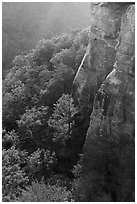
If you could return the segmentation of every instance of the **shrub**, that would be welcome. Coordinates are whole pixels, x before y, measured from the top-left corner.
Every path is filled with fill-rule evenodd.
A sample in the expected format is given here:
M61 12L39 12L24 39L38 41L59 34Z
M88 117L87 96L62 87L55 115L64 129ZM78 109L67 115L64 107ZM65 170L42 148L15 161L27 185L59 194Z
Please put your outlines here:
M2 165L3 163L2 172L2 180L3 188L2 186L3 201L12 200L13 200L20 195L23 189L27 185L28 181L28 177L26 176L25 172L22 171L20 166L21 162L21 158L19 154L20 154L18 150L13 146L10 149L6 150L4 149L2 153Z
M51 151L47 150L46 151L42 149L43 150L38 149L38 150L34 152L29 156L28 155L27 161L27 165L26 169L28 177L30 182L34 179L41 180L41 179L44 175L45 180L46 179L48 175L52 173L52 168L53 166L56 162L56 157L54 152L52 153Z
M16 132L14 131L16 130L14 130L10 132L8 132L4 129L2 132L2 148L5 149L9 149L10 148L18 142L18 136Z
M36 181L34 181L30 187L26 190L24 190L22 196L18 199L15 201L22 202L60 202L71 201L71 192L62 187L54 185L50 186L48 183L46 186L42 180L40 183Z

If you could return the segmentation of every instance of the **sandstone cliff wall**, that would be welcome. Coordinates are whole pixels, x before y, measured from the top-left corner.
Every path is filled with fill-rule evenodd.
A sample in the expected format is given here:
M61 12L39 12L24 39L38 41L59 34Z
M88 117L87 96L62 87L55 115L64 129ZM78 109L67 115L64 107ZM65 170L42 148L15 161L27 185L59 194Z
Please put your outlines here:
M91 25L90 40L88 48L74 81L74 83L77 87L76 94L75 94L80 103L84 94L84 101L90 103L93 110L91 114L89 127L85 144L85 146L91 136L90 133L94 131L92 131L92 117L97 109L101 108L103 109L102 116L105 114L111 118L114 116L119 118L119 124L115 131L126 131L127 127L131 127L132 134L134 130L134 106L135 98L134 100L135 92L134 84L135 76L134 77L135 69L134 63L135 57L135 5L131 3L115 3L91 3ZM86 63L86 66L83 64Z
M110 201L134 201L134 183L135 179L134 174L134 155L135 109L135 43L135 5L131 3L119 3L91 3L91 25L90 40L88 48L74 81L75 88L77 87L74 95L78 102L82 114L86 116L85 111L89 108L90 120L89 124L86 124L87 132L84 144L83 151L81 176L82 176L81 182L84 187L82 193L81 201L96 201L96 198L105 192ZM101 201L106 201L102 196Z

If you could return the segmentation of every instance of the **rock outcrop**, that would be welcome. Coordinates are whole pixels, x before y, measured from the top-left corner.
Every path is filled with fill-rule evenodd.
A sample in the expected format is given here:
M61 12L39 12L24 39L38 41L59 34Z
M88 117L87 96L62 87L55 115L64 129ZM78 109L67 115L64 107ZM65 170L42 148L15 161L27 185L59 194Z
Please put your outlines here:
M135 34L135 6L127 3L104 3L97 5L93 5L94 9L92 9L93 16L96 16L94 21L94 19L92 20L93 24L95 23L95 27L99 25L98 29L103 39L107 40L108 46L116 41L118 41L114 48L116 52L116 54L109 52L108 58L111 63L106 66L107 64L101 67L104 70L108 70L109 74L107 76L104 74L105 79L102 83L99 89L96 94L94 101L93 111L91 115L91 123L88 130L87 137L87 141L90 134L92 127L92 115L96 109L103 108L104 110L102 114L109 116L111 119L115 114L115 117L118 117L119 123L117 128L114 129L119 132L123 132L124 135L128 127L130 126L131 135L134 131L134 119L135 113L134 109L135 95L135 88L134 84L135 80ZM102 58L103 62L109 63L105 58ZM94 63L97 70L98 70L98 64ZM91 24L91 37L93 29ZM90 58L92 58L92 52L90 52ZM103 54L106 50L102 50ZM111 59L110 53L113 55ZM101 74L103 77L103 70ZM92 60L91 63L91 68L92 66ZM99 13L99 16L96 15ZM110 38L113 37L113 39ZM100 52L97 53L100 54Z
M83 151L85 160L84 166L91 171L91 167L90 164L93 159L91 154L101 150L94 150L94 138L97 138L100 134L100 142L102 139L102 128L105 124L106 137L105 140L112 140L117 137L121 139L127 137L130 142L134 141L135 121L135 85L134 87L135 79L135 4L127 2L123 3L118 2L112 3L98 3L91 3L91 25L90 40L88 48L74 81L74 85L78 88L75 95L78 101L80 106L84 104L82 99L84 94L84 100L91 108L90 122L85 141ZM113 201L118 201L118 189L117 190L113 188L113 193L110 189L109 193L112 193ZM134 180L133 175L129 174L127 180ZM85 170L84 174L88 174L88 170ZM123 179L123 185L126 183Z
M84 94L85 97L84 100L94 107L91 116L91 125L92 123L92 115L95 110L99 108L104 108L104 115L112 116L117 106L119 120L122 125L121 127L123 131L123 126L128 124L129 122L134 130L134 106L135 98L134 100L135 93L134 95L135 67L135 5L132 5L132 3L114 3L91 3L91 26L90 41L87 50L76 75L74 81L74 85L77 87L75 95L79 101L79 105L81 101ZM90 124L87 136L87 141L90 134L92 124L91 126Z

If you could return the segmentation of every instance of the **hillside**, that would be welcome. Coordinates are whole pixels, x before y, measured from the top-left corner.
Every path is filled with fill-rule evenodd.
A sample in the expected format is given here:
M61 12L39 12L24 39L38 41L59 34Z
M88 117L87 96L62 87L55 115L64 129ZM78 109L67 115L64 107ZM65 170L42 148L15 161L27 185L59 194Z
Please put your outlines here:
M3 81L3 88L2 103L3 101L2 124L3 128L2 135L2 174L3 202L10 202L79 202L135 202L135 83L135 7L134 3L110 2L108 3L91 3L89 8L91 17L90 27L79 29L75 29L70 32L38 41L34 47L28 51L18 55L14 58L13 63Z
M47 39L58 35L67 32L69 32L76 28L83 28L89 25L90 20L89 9L89 3L65 3L61 2L59 3L47 2L43 3L19 2L21 3L16 2L12 3L8 2L3 2L2 7L2 48L3 56L2 60L3 70L3 76L5 76L6 70L12 66L12 61L16 55L20 54L25 51L29 51L31 49L35 46L37 41L44 38Z

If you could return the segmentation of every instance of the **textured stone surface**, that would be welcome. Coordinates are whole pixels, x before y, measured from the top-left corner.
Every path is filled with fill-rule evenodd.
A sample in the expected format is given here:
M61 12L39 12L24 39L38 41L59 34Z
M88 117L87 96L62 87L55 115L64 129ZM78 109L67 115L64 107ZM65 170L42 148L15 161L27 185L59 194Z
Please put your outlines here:
M135 59L135 5L127 2L123 3L114 2L116 3L91 3L91 24L90 41L86 52L75 78L74 83L76 87L74 96L78 99L79 105L87 107L87 104L93 108L89 109L92 111L90 119L90 123L85 144L85 148L93 131L93 119L98 109L105 110L100 114L111 117L114 115L118 118L119 124L115 131L124 131L124 126L126 131L127 127L131 126L130 130L133 132L134 130L134 105L135 99L134 87Z
M85 195L89 193L89 201L93 200L95 203L94 193L90 193L90 192L95 192L96 187L99 192L104 191L111 195L112 201L134 201L134 150L135 116L135 44L135 5L131 3L114 3L91 3L91 27L90 40L88 48L73 84L77 87L75 95L79 103L79 107L86 107L80 111L86 117L85 111L90 106L90 110L89 127L87 127L87 132L83 148L82 167L82 180L84 187L87 182L89 186L83 190L83 195ZM100 175L94 178L94 170L96 175ZM93 187L93 191L92 187L94 183L98 185ZM83 136L80 131L80 137L84 137ZM81 129L83 128L83 124L81 124Z
M76 75L74 82L74 84L77 88L77 93L75 93L75 94L79 101L79 103L81 103L81 99L83 95L83 91L84 93L86 88L90 93L90 97L88 93L87 95L87 99L86 96L84 100L89 101L90 99L91 107L93 102L94 96L101 84L105 79L108 74L112 71L115 60L116 55L116 51L115 46L119 43L118 38L119 33L120 31L121 19L122 15L126 9L127 5L122 6L117 3L110 3L112 4L106 3L92 3L91 6L91 25L90 40L88 48L87 46L87 51L84 57Z
M119 35L116 37L119 42L116 47L116 51L115 62L113 66L113 69L108 75L102 84L97 93L94 102L93 111L91 115L91 118L89 127L85 144L85 149L87 143L89 143L90 138L93 133L93 119L98 109L104 109L104 112L102 112L102 116L104 114L110 118L113 123L114 115L119 122L115 128L111 128L113 133L116 134L116 132L124 134L133 135L134 129L134 125L135 113L134 109L135 105L135 89L134 84L135 76L134 78L135 68L134 62L135 58L135 5L121 5L124 11L123 6L126 7L126 10L121 17L120 22L120 26ZM115 126L112 123L112 127ZM95 127L98 128L100 127Z

